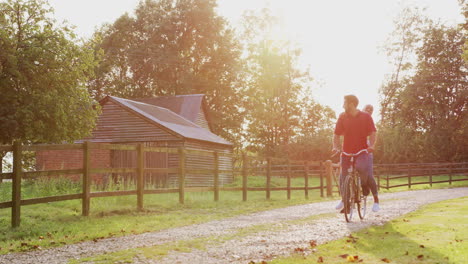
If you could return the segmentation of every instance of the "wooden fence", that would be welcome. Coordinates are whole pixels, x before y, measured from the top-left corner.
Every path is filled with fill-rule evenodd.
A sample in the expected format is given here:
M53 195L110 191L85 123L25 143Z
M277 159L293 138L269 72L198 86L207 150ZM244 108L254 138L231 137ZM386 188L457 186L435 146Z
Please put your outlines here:
M449 183L451 186L453 182L464 181L468 181L468 162L462 162L460 163L411 163L389 164L374 164L374 175L379 189L383 188L387 190L398 187L406 187L410 188L415 185L427 184L431 186L437 183ZM340 164L327 161L325 164L325 171L332 176L328 176L334 183L326 185L331 188L327 193L340 193L337 186L340 172ZM438 176L446 176L442 178L436 179ZM405 178L404 182L400 181Z
M438 183L449 183L450 186L453 182L464 181L468 181L468 162L464 162L460 163L414 163L392 164L378 164L374 165L374 174L378 183L379 188L383 188L388 189L407 186L409 188L415 185L426 184L431 185ZM442 176L442 175L447 177L437 179L437 176ZM404 178L404 182L400 181Z
M285 158L262 158L244 155L242 157L242 188L237 190L242 190L243 196L243 201L247 201L247 191L265 191L266 199L270 199L271 195L271 191L286 191L287 200L291 198L291 191L303 191L306 199L308 198L309 192L311 190L320 190L321 197L323 197L326 186L324 183L324 179L326 175L324 168L324 164L320 162L315 162L300 160L289 160ZM247 187L248 184L247 175L265 176L265 187ZM286 187L272 187L271 182L271 177L279 177L286 178ZM291 186L291 178L304 178L304 186L298 187ZM315 177L319 178L319 186L310 186L309 180L311 177ZM236 189L228 189L232 191ZM331 195L331 193L326 194Z
M23 146L16 143L11 146L0 146L0 151L13 152L13 173L0 173L0 179L12 179L12 201L0 202L0 208L12 208L11 221L12 228L20 225L21 206L67 200L82 199L82 216L89 216L91 198L129 195L137 195L137 210L143 210L143 196L148 194L179 193L179 202L183 204L185 200L185 193L206 191L213 192L214 200L219 201L219 191L242 191L242 201L247 201L248 192L255 191L265 192L265 198L270 199L272 191L285 191L287 200L291 198L291 191L302 191L307 199L311 190L320 190L320 197L331 196L338 191L337 184L339 176L339 164L334 164L330 161L322 162L301 161L273 158L264 158L242 155L242 166L231 170L219 170L219 159L221 155L232 155L213 151L198 150L186 148L149 147L142 144L135 145L105 144L86 142L82 144L40 145ZM468 180L468 163L434 163L430 164L374 164L374 172L379 188L387 189L405 186L409 188L414 185L419 184L449 183ZM22 155L24 151L48 151L52 150L81 150L83 154L83 165L81 169L54 170L44 171L22 171ZM23 179L34 179L38 177L50 177L62 175L78 175L82 175L82 189L80 193L28 199L21 199L21 183ZM91 168L92 150L124 150L137 152L137 168ZM135 190L105 191L91 192L92 175L97 173L135 173L136 185ZM179 155L179 163L177 168L145 168L144 158L146 152L163 152ZM167 188L145 189L145 173L172 173L178 175L178 188ZM213 174L213 185L208 187L185 187L185 179L188 168L190 173ZM194 154L214 158L214 165L212 169L191 169L186 166L186 154ZM242 187L224 187L219 184L219 173L228 173L239 175L242 179ZM265 187L249 187L248 180L250 176L261 176L265 178ZM286 186L278 187L272 187L271 181L273 177L281 177L286 179ZM304 186L291 186L291 179L299 177L304 178ZM311 186L309 180L313 177L319 178L318 186ZM391 185L392 180L406 178L408 180L402 183ZM436 175L448 175L448 179L440 180L433 180ZM425 181L413 181L422 177L428 177Z
M0 173L0 179L12 179L12 201L0 202L0 208L12 208L11 223L12 227L19 227L21 216L21 206L67 200L82 199L82 216L88 216L90 212L90 198L130 195L137 195L137 210L143 210L143 196L148 194L179 193L179 203L184 203L186 192L195 192L208 191L213 192L215 201L219 200L219 191L242 191L242 201L247 201L247 195L249 191L264 191L268 200L272 191L286 191L287 199L291 199L291 191L303 191L307 199L310 190L320 190L321 196L324 196L325 185L323 180L324 172L322 163L305 161L290 161L286 159L261 158L243 155L241 168L226 170L219 170L219 155L232 155L213 151L197 150L186 148L147 147L142 144L135 145L105 144L87 142L80 144L42 145L23 146L17 143L11 146L0 146L0 151L13 152L13 173ZM34 179L38 177L50 177L64 175L78 175L82 175L82 189L80 193L28 199L21 199L21 183L23 179ZM81 150L83 154L83 165L81 169L52 170L44 171L22 171L22 155L24 151L57 151L59 150ZM137 152L137 168L91 168L92 150L124 150ZM136 190L107 191L91 192L92 174L105 173L111 174L120 173L136 173ZM214 157L214 165L212 169L190 169L189 173L208 173L213 176L213 187L185 187L185 176L187 172L186 157L188 153L197 155ZM165 152L179 155L179 163L177 168L144 168L144 158L146 152ZM145 189L145 173L173 173L178 175L178 188ZM239 174L242 178L242 187L224 187L219 184L219 173L226 173ZM266 176L265 188L248 187L248 176L253 175L257 176L262 174ZM285 177L287 181L286 187L271 187L271 177ZM291 187L291 181L292 177L304 177L304 187ZM312 175L320 178L320 186L309 186L309 179ZM331 184L331 173L326 183ZM327 189L327 194L331 196L331 192Z

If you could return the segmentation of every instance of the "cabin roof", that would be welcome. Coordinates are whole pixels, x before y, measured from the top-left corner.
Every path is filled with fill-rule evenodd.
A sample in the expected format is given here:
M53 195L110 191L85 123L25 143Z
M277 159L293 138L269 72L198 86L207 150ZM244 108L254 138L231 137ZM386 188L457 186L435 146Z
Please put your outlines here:
M179 110L189 115L188 118L173 111L167 108L144 102L140 99L137 101L112 96L108 96L101 101L101 104L105 104L109 100L113 101L136 115L144 118L148 121L164 127L169 130L185 138L198 140L215 143L226 145L232 145L232 143L216 135L210 131L197 125L189 118L191 117L187 109L194 109L198 100L199 102L197 108L199 112L201 101L204 95L194 95L193 97L198 99L193 99L186 100L189 102L188 106L184 106L183 103L175 104L172 108L176 110L180 108ZM192 96L185 96L181 99L179 95L179 99L174 100L173 102L182 102ZM154 102L156 98L148 98L147 102L152 101ZM158 102L168 102L171 100L161 100ZM196 114L194 120L196 120Z

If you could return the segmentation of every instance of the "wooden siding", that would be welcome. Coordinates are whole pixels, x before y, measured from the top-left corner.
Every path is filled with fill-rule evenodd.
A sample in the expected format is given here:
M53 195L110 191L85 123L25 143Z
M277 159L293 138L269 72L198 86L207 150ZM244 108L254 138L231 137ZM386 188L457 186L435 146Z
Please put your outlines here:
M93 133L92 137L84 140L89 140L107 142L119 142L152 141L158 141L177 140L178 138L165 130L155 125L150 123L143 118L124 109L120 106L110 101L103 106L102 113L98 119L97 126Z
M178 168L178 154L173 154L161 152L145 152L144 167L147 168ZM113 150L111 154L111 163L113 168L137 168L137 154L135 151ZM167 173L158 173L153 172L149 173L145 173L145 176L147 188L165 188L169 187L169 179L170 175ZM144 147L160 147L181 146L183 142L144 142ZM132 173L128 173L124 174L114 175L111 177L116 181L121 177L134 180L135 175ZM123 143L126 144L137 144L135 143ZM171 175L177 178L177 176Z
M204 156L193 153L186 153L186 187L209 187L213 186L214 180L214 173L191 173L191 171L203 169L214 170L214 156ZM202 142L197 142L191 141L187 142L177 141L172 141L168 142L145 142L145 146L150 146L155 147L160 146L177 148L184 146L188 148L200 150L217 151L221 153L232 153L232 149L228 146L212 144L206 144ZM170 153L145 153L145 168L179 168L179 155ZM178 184L178 173L145 173L147 188L177 188ZM136 167L136 152L132 151L128 151L114 150L112 158L112 167ZM219 158L219 170L232 170L232 158L220 155ZM220 186L232 182L233 178L233 173L219 172L219 182ZM134 175L130 173L128 174L118 174L127 179L133 179Z
M187 153L186 158L187 158L186 163L187 168L186 171L186 187L196 187L213 186L214 180L214 173L199 174L190 173L190 169L205 169L214 170L214 156L203 156L192 153ZM232 154L232 147L214 144L206 144L202 142L194 141L185 141L185 147L194 149L212 151L217 151L221 153L225 153ZM232 170L232 157L228 157L221 155L219 157L219 170ZM219 182L220 186L233 182L233 173L219 172Z
M204 129L210 130L207 119L202 107L201 107L198 113L197 118L195 123L201 127L206 128Z

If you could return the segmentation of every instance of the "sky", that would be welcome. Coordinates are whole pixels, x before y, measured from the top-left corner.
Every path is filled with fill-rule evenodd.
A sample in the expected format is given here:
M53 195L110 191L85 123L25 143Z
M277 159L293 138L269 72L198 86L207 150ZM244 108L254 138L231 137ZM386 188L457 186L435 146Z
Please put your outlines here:
M366 104L373 104L375 108L374 120L379 121L379 88L382 84L386 75L391 73L392 69L385 54L381 49L386 39L393 29L393 21L402 7L409 5L427 8L426 14L435 20L452 25L463 21L458 0L298 0L218 0L218 12L236 26L245 10L258 10L268 6L275 15L279 16L282 22L282 29L278 33L278 39L292 39L303 51L300 62L302 67L309 67L311 75L314 79L312 86L313 97L319 102L332 108L337 114L342 112L343 95L354 94L360 99L360 107ZM55 18L60 22L65 20L70 24L76 26L75 32L82 38L89 38L95 30L105 23L111 23L125 12L132 14L140 0L48 0L55 11Z

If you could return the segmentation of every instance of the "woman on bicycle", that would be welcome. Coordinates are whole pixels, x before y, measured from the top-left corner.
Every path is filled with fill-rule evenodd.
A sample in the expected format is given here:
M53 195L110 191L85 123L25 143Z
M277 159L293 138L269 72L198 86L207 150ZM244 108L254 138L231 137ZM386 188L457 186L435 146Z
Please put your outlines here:
M333 148L334 152L342 151L343 152L340 159L341 169L339 184L341 190L345 179L348 174L348 170L351 165L350 162L350 157L345 155L344 153L354 154L361 152L356 158L355 162L355 166L360 176L362 185L366 196L369 192L368 180L369 164L369 157L368 153L372 153L374 149L374 145L376 141L376 129L372 117L368 114L357 109L359 102L358 98L353 95L346 95L344 98L344 102L343 107L345 112L340 114L334 131ZM377 191L374 195L374 204L372 209L375 213L380 210ZM343 209L344 205L343 201L341 201L336 207L337 211ZM342 150L339 149L341 135L344 137ZM369 136L369 143L368 145L367 138Z

